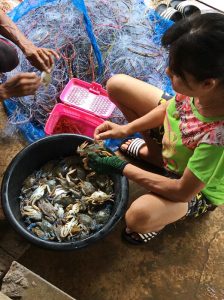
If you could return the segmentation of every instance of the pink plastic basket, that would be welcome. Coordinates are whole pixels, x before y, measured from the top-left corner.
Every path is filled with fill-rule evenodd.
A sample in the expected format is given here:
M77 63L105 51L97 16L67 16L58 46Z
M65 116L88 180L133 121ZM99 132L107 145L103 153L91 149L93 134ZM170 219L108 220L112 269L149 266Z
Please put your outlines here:
M115 105L109 100L108 95L105 89L103 89L101 85L95 82L90 83L74 78L72 78L65 87L60 96L61 101L65 104L69 105L73 107L81 109L90 113L92 113L102 118L109 118L112 113L115 107Z
M88 136L93 138L94 129L99 125L103 123L103 120L99 118L94 115L75 108L70 107L63 104L56 104L51 113L49 117L45 126L45 131L47 135L50 135L60 133L74 133Z
M92 137L95 129L99 125L104 122L102 118L108 118L114 110L115 106L109 99L106 90L104 90L100 84L93 82L91 84L81 80L74 78L72 78L65 87L60 96L61 101L65 104L56 104L49 117L45 126L45 132L49 135L59 133L76 133Z

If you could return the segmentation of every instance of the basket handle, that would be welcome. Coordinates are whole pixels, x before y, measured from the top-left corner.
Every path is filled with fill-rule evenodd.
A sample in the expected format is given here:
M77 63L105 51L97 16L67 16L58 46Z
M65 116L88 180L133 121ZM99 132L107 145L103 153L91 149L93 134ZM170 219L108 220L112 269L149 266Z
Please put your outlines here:
M90 85L89 91L97 95L99 95L100 94L102 90L102 86L99 84L95 82L92 82L91 87Z

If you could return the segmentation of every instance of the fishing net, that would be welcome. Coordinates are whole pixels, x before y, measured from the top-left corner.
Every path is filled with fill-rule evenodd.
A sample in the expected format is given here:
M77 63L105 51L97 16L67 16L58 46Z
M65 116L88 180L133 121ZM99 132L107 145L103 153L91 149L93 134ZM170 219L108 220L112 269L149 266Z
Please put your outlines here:
M23 132L29 143L45 135L43 129L50 112L59 99L60 94L65 85L73 76L89 82L96 81L105 86L106 81L113 75L120 73L127 74L156 86L172 94L171 86L165 74L167 55L166 51L161 47L160 40L162 33L173 23L162 19L153 10L147 11L143 2L139 0L119 0L115 1L103 0L85 0L58 0L23 0L25 1L11 12L10 16L27 38L33 42L36 46L55 49L60 54L60 59L56 61L52 74L52 83L47 87L40 87L34 96L21 97L8 100L4 103L9 116L8 128L11 123L12 132L16 128ZM34 72L41 74L30 64L19 49L20 65L14 70L7 74L7 79L20 72ZM126 122L120 111L116 108L111 119L118 123Z

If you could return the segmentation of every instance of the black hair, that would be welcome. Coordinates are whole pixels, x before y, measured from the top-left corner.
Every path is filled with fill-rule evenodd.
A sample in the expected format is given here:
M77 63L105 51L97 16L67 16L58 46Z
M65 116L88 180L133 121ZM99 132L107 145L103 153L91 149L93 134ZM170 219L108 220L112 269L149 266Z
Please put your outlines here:
M19 59L15 47L10 44L7 40L0 38L0 71L1 73L8 72L14 69L19 63Z
M169 49L169 66L172 72L185 80L185 72L193 75L196 80L201 81L210 78L219 79L224 85L224 15L217 13L207 13L200 15L196 14L180 21L171 26L165 33L162 38L162 44Z

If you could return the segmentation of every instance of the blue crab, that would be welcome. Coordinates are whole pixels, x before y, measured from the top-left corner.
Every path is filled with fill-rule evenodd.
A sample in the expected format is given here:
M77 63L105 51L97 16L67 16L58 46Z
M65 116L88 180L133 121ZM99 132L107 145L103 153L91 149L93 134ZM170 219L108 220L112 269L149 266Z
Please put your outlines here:
M113 199L114 195L112 194L106 194L105 192L101 191L95 191L94 193L89 196L85 196L81 198L86 201L88 203L94 205L100 205L107 201L114 201Z
M108 151L107 150L104 146L103 141L98 141L100 142L90 144L90 143L86 141L81 144L81 145L77 147L77 153L83 158L82 162L83 162L84 169L89 170L91 169L88 166L88 155L91 153L96 153L101 156L104 157L113 156L113 154Z
M40 221L42 218L42 212L38 209L36 209L31 206L27 206L29 205L22 207L21 212L22 216L24 217L28 217L33 220L36 221Z

